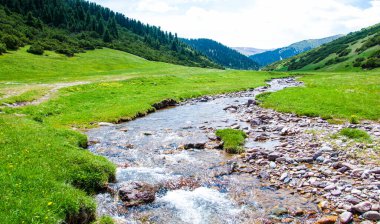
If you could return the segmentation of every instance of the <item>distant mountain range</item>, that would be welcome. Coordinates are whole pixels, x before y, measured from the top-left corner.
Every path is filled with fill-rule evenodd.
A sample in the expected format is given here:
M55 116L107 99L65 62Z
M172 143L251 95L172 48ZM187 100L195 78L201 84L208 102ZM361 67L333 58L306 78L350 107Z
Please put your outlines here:
M247 47L233 47L231 48L246 56L250 56L266 52L267 51L271 51L266 49L262 49Z
M256 62L262 67L266 66L275 62L283 60L297 55L309 50L313 49L337 39L343 36L344 35L336 35L334 36L333 36L321 39L316 39L306 40L292 44L286 47L280 48L270 51L268 51L250 56L249 58Z
M180 39L185 43L191 46L202 53L214 62L226 68L234 69L251 70L258 70L259 66L258 64L239 52L224 45L213 40L207 39Z
M277 62L266 67L265 70L273 70L290 71L294 70L305 71L313 70L328 71L359 71L380 68L380 24L379 24L360 30L361 31L351 33L315 49L285 60Z

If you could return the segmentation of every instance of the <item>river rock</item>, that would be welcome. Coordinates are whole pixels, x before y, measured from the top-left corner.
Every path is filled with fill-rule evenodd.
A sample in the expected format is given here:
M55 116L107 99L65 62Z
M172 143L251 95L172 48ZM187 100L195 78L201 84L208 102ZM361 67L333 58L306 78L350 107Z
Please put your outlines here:
M363 202L362 202L352 207L352 210L357 212L360 213L364 213L370 211L372 207L371 203L367 201Z
M153 202L155 200L155 196L157 189L153 186L149 184L141 182L132 182L132 183L122 186L119 190L119 195L120 199L124 202L125 207L130 207L139 205Z
M371 170L370 169L370 173L379 174L380 174L380 167L376 167L378 168L375 168Z
M348 211L344 212L339 216L340 223L342 224L346 224L350 223L353 219L353 214L350 212L346 212Z
M288 214L288 209L285 208L280 206L276 206L271 212L272 215L279 216L283 215Z
M327 216L325 217L324 217L320 219L316 222L314 223L317 224L335 224L336 220L337 222L338 217L336 216Z
M302 163L313 163L314 160L313 157L303 157L301 158L297 158L296 161Z
M276 161L276 159L281 157L281 154L277 152L272 152L274 153L270 153L268 156L268 160L271 161Z
M374 221L379 221L380 219L380 213L375 211L369 211L365 213L364 212L363 217L366 219Z

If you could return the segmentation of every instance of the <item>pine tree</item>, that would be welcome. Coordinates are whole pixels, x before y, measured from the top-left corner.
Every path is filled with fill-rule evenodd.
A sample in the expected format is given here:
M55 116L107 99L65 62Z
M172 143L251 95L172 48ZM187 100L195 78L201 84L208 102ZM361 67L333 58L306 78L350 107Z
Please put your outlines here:
M108 43L112 41L110 33L108 29L106 29L103 35L103 41L107 43Z

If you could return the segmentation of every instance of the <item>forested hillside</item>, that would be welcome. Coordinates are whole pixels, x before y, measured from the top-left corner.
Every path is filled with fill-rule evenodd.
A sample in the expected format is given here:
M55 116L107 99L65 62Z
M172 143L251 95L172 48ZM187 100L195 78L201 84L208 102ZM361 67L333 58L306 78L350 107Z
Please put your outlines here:
M343 35L338 35L334 36L321 39L314 39L301 41L290 45L286 47L276 49L271 51L267 51L263 53L250 56L251 59L256 62L262 67L278 61L292 57L304 52L315 48L332 41L342 36Z
M107 8L82 0L0 0L0 54L4 53L8 50L16 50L20 47L26 45L31 45L29 51L30 53L42 55L45 50L52 50L68 56L72 56L76 53L103 47L107 47L128 52L142 57L149 60L161 61L191 66L210 67L219 67L207 58L178 39L177 35L163 31L158 27L147 25L118 13L116 13Z
M215 62L227 68L235 69L254 70L258 70L258 65L247 57L236 51L224 45L213 40L207 39L183 39L183 41L198 50L205 55L211 59Z
M266 70L312 70L333 71L360 70L364 69L369 70L380 67L380 24L364 29L357 32L354 32L306 53L300 55L281 62L276 63L267 67Z

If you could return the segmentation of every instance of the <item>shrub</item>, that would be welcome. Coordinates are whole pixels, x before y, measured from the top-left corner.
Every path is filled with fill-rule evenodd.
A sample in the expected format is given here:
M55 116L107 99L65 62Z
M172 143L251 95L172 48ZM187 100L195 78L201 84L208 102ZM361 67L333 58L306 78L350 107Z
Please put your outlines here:
M9 35L7 34L3 36L2 41L6 46L7 49L10 50L17 50L20 45L20 41L19 40L16 36L12 35Z
M236 154L244 152L243 146L245 139L247 136L244 132L240 130L228 129L224 129L222 130L218 130L216 131L216 135L224 142L223 147L226 152Z
M366 132L358 129L346 128L345 128L340 131L341 136L342 135L345 136L350 139L352 139L358 141L370 141L370 135Z
M42 55L44 52L44 48L39 44L34 44L26 51L29 53L37 55Z
M380 59L378 58L369 58L367 61L362 64L362 68L365 69L372 69L380 67Z
M66 48L60 48L55 51L58 53L63 54L69 57L73 57L74 55L74 51L72 49Z
M3 55L1 54L6 53L6 48L5 44L1 43L0 44L0 55Z

